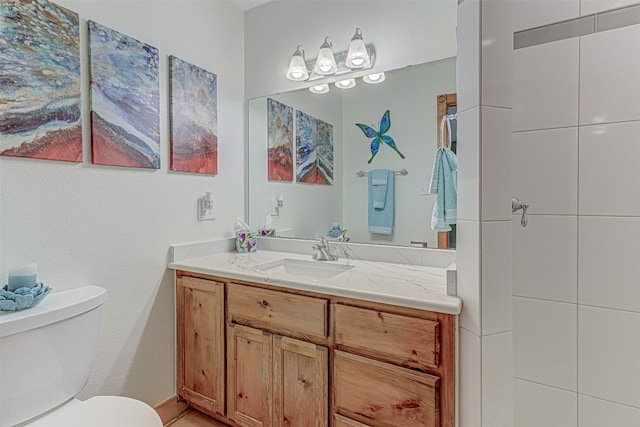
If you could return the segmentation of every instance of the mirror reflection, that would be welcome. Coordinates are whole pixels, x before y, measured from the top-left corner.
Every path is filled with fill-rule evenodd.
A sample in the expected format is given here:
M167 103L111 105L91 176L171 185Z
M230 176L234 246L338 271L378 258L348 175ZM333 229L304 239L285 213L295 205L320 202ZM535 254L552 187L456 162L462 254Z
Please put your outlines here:
M249 222L254 230L271 224L279 237L348 239L352 242L427 247L455 247L455 233L439 233L431 228L432 212L437 195L427 194L439 138L440 126L439 117L455 112L456 59L451 58L387 72L382 83L370 85L357 77L355 87L341 89L331 83L327 93L313 93L306 88L249 101ZM291 153L277 148L283 139L292 139ZM456 122L454 118L451 122L451 148L455 150ZM376 210L371 220L372 199L383 206L383 214ZM444 143L448 145L449 127L444 126ZM394 171L386 173L373 170Z

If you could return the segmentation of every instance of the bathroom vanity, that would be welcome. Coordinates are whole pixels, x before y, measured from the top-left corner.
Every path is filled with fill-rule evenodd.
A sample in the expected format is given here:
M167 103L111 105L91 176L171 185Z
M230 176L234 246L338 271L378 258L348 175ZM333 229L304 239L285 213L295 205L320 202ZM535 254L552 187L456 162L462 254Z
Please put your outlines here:
M245 426L346 426L453 427L455 412L455 324L462 305L457 297L446 295L445 269L356 261L328 263L320 266L303 255L264 251L249 255L226 253L174 262L169 266L176 270L177 298L177 394L192 406L230 425ZM286 264L296 265L302 270L287 270Z

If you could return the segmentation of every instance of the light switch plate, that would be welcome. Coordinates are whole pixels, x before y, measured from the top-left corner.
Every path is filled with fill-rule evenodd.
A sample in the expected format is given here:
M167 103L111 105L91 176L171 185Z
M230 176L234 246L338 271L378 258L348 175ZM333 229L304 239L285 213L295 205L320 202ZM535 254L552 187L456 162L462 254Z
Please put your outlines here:
M429 182L421 182L419 188L419 195L428 195L429 193Z

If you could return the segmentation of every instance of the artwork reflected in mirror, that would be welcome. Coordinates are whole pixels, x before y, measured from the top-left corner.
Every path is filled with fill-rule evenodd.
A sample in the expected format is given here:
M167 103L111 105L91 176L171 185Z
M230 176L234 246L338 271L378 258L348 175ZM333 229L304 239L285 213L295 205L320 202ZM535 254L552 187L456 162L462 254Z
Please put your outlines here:
M268 146L268 179L272 181L293 181L293 108L268 97L267 102Z
M456 93L456 59L447 59L387 72L383 83L368 84L358 77L354 88L340 89L331 84L329 93L315 94L305 89L249 100L249 147L248 151L249 173L249 224L256 230L270 221L280 237L311 238L322 236L332 239L340 231L347 230L346 235L353 242L438 248L438 233L429 227L436 195L427 195L438 141L437 95ZM271 162L269 136L268 98L291 108L296 122L301 118L304 125L303 132L315 141L314 156L300 157L298 143L292 160L298 176L302 165L306 165L309 178L304 182L297 180L271 181L269 169ZM372 234L368 221L369 197L369 172L377 169L394 171L393 188L393 221L391 234ZM392 137L396 149L381 139L377 153L372 157L371 144L380 129L381 118L388 109L393 126L381 135ZM318 129L318 123L331 124L331 144L318 140L327 133ZM273 216L272 201L281 194L286 202ZM324 185L319 178L328 168L332 164L330 185ZM376 135L369 137L356 123L376 130ZM308 171L311 164L315 165L315 183ZM307 118L315 119L316 130L314 134ZM295 123L293 140L297 142L299 129ZM303 147L304 155L312 147ZM399 174L404 168L409 174ZM325 145L333 150L324 150Z

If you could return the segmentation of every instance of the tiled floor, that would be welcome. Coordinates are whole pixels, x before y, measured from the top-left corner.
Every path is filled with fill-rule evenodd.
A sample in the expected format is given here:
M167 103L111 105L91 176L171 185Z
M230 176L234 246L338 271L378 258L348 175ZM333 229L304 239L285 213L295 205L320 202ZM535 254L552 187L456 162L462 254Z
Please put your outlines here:
M165 427L227 427L225 424L221 423L206 415L194 410L190 409L182 415L179 418L168 423Z

